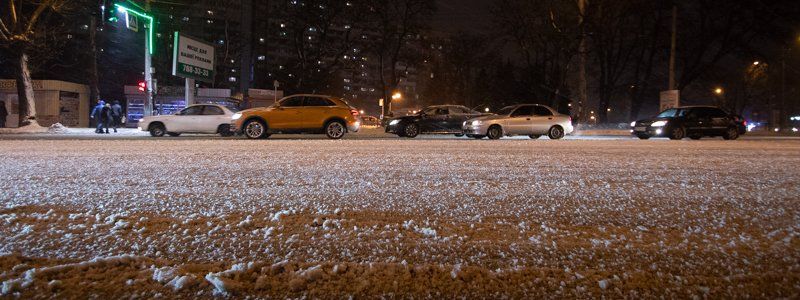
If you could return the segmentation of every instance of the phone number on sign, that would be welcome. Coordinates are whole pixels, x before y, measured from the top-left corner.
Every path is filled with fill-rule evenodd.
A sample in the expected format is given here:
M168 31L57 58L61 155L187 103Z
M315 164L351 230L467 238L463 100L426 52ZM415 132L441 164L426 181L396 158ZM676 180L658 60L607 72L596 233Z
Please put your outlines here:
M209 75L209 70L201 68L188 65L183 65L183 71L190 74L199 75L204 77L208 77L210 74Z

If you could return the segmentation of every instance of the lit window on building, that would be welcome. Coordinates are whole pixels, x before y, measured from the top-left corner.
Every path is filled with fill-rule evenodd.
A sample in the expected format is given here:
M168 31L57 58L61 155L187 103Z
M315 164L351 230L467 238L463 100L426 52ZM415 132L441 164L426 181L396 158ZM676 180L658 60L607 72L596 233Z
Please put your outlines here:
M225 41L221 39L217 41L218 44L223 45L224 45Z
M229 82L236 82L237 80L237 78L232 76L228 78Z
M266 58L266 56L262 55L261 55L256 58L260 61L264 61Z
M183 16L182 21L187 22L189 21L189 17L184 17Z
M211 10L207 10L207 14L212 15L215 13Z
M266 40L262 37L263 38L259 38L259 42L262 43L266 42L264 41Z

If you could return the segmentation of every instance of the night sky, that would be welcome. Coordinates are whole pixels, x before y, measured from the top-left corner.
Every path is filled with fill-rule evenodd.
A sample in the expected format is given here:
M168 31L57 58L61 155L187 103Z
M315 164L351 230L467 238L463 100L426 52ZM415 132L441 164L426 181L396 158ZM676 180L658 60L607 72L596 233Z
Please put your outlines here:
M489 0L438 0L438 10L435 18L432 23L433 29L438 32L442 32L449 33L461 31L474 32L483 32L488 31L492 23L489 10L493 1Z

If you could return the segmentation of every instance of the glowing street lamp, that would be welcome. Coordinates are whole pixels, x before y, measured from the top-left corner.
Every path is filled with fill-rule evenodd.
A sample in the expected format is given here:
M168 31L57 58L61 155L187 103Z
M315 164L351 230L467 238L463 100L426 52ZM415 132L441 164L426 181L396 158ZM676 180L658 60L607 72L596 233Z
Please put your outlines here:
M485 108L485 112L487 112L487 113L491 110L488 108L489 107Z
M722 88L718 87L719 88L714 89L714 93L717 95L721 95L725 92L724 91Z
M754 61L753 64L755 66L759 65L760 63L760 61Z
M391 96L392 100L398 100L402 98L402 94L400 92L396 92Z

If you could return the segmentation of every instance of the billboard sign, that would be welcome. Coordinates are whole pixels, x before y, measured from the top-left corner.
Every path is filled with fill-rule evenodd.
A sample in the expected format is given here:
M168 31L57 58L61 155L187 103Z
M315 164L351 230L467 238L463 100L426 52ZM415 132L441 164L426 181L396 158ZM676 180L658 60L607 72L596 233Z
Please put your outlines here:
M215 59L214 47L212 44L201 42L200 40L188 37L177 32L174 33L173 54L173 75L185 78L189 78L207 82L213 82L214 76L214 57Z

